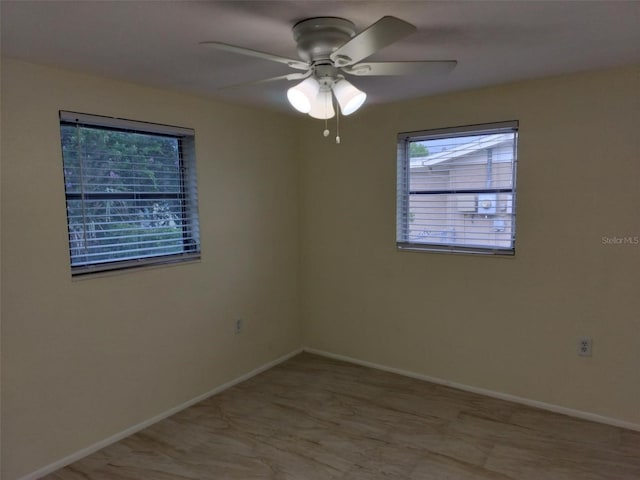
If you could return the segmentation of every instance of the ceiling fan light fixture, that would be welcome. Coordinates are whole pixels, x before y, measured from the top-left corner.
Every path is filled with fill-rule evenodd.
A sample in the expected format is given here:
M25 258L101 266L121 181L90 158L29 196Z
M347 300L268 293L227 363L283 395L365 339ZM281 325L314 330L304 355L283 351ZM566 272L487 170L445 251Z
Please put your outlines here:
M328 119L335 116L335 112L333 106L333 101L331 89L321 89L312 103L311 109L309 112L309 116L318 119Z
M333 91L340 106L341 111L344 116L349 115L355 112L362 106L366 99L366 93L365 93L358 89L345 79L341 79L333 84Z
M287 91L288 100L297 111L309 114L314 118L327 119L339 114L350 115L359 109L366 101L367 95L345 80L343 74L359 76L391 76L427 74L446 74L458 64L455 60L427 60L372 62L360 63L380 50L417 31L417 27L395 16L385 16L358 33L354 23L346 19L335 17L314 17L301 20L293 26L293 34L300 60L216 41L199 42L203 45L227 52L279 63L301 71L246 83L241 85L260 84L283 80L301 82ZM324 101L316 100L320 90L327 90L336 97L339 106L331 105L331 113L327 107L322 108ZM320 98L326 98L327 94L323 93Z
M311 110L320 88L319 82L314 77L309 77L287 91L287 97L290 103L294 108L302 113L309 113Z

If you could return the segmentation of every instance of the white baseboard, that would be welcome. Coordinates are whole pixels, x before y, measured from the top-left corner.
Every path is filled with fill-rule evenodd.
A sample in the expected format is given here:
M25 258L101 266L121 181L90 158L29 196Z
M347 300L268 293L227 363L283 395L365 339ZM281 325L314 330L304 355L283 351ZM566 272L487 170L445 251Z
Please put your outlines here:
M312 348L304 347L295 350L215 388L207 392L113 435L26 475L17 480L36 480L118 441L204 400L271 368L297 355L303 351L325 357L360 365L462 390L529 406L582 419L632 430L640 431L640 424L633 423L588 412L581 411L548 403L449 381L409 371Z
M640 424L630 422L583 411L504 393L458 383L405 370L387 366L338 354L312 348L304 347L304 351L310 353L326 357L380 370L450 387L465 391L529 406L577 418L636 431L640 431Z
M18 480L36 480L85 457L93 453L156 423L227 389L267 370L301 353L303 349L299 348L238 377L194 398L176 406L164 412L126 429L50 464L19 478Z

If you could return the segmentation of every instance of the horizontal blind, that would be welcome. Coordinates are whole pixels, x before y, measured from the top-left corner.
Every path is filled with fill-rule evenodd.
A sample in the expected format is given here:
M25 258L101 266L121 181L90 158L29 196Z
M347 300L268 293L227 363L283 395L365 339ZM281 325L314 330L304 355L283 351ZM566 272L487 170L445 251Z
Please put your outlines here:
M515 247L515 179L517 159L517 122L504 122L497 124L455 128L399 135L398 152L397 245L401 249L503 254L513 254Z
M73 275L152 264L167 263L198 258L200 250L197 205L197 185L195 173L195 142L193 130L61 111L61 134L71 263Z

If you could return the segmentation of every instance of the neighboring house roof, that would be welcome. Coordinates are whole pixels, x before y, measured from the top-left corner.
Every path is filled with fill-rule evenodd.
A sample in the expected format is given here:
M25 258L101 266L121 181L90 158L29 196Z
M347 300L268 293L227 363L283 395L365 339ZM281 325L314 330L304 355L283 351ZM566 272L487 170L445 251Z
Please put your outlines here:
M513 133L501 133L492 135L484 136L478 140L472 142L461 144L455 147L431 155L420 157L415 157L410 159L410 167L431 166L472 154L478 151L493 147L506 141L510 141L513 137Z

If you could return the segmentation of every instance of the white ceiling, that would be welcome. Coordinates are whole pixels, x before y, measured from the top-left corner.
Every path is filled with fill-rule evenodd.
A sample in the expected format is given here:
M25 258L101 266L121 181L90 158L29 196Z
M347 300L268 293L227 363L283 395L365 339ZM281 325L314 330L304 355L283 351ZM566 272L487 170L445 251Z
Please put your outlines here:
M640 1L403 1L177 1L16 1L2 0L0 4L2 53L7 56L38 63L48 64L149 85L179 90L264 107L290 111L285 93L291 81L229 89L219 87L295 72L284 65L198 46L202 40L220 41L293 58L298 58L290 27L298 21L312 16L338 16L354 21L359 32L386 14L396 16L417 26L419 31L366 59L371 61L456 59L460 64L446 77L427 76L350 78L352 83L369 93L369 103L379 103L520 80L628 64L640 64Z

